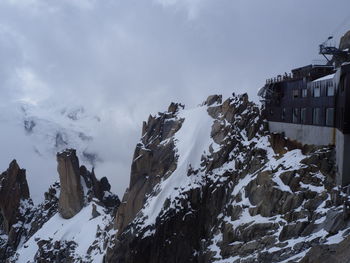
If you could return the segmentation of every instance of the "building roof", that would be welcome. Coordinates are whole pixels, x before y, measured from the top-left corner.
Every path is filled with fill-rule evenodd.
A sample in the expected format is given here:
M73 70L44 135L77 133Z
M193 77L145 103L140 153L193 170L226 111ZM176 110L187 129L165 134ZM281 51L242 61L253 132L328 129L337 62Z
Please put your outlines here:
M316 82L326 80L333 79L335 75L335 73L331 74L330 74L323 77L317 79L312 82Z

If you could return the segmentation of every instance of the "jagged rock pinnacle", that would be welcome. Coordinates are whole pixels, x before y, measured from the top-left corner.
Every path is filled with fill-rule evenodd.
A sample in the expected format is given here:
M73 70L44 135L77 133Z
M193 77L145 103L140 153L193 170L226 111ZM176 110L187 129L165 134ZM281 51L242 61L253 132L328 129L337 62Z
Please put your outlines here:
M79 169L79 162L78 158L74 149L68 149L64 151L57 154L57 161L58 163L57 170L59 174L61 187L61 191L59 199L59 211L62 217L66 219L70 218L74 216L82 209L83 205L84 196L80 178Z
M8 169L0 175L0 214L3 220L2 225L3 229L5 233L9 233L12 226L14 224L17 222L17 214L20 201L24 199L28 199L30 195L28 186L26 178L26 173L25 169L20 169L15 159L10 164Z

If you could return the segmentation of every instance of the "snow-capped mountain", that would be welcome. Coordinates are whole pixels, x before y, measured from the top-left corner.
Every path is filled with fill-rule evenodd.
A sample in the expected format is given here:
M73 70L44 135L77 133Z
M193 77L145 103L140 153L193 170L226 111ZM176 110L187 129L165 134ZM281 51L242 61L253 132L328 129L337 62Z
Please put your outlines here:
M23 127L25 132L33 142L34 151L39 155L45 155L49 153L54 154L70 146L74 147L78 152L79 156L84 157L84 160L93 166L99 161L100 161L97 153L89 152L88 148L93 139L93 130L100 120L98 116L89 116L83 107L69 109L65 108L60 109L44 108L39 108L32 105L25 104L20 107L22 115L21 118L23 121Z
M93 172L80 165L74 150L66 150L57 154L60 182L51 187L45 195L45 201L37 205L33 205L28 195L22 170L14 162L0 178L0 197L7 198L13 190L4 182L12 182L16 187L17 198L10 207L0 204L4 228L1 233L0 254L8 257L9 262L57 262L108 262L127 263L198 262L202 263L281 262L345 262L349 259L350 201L346 189L336 186L334 180L334 149L328 146L320 147L299 144L279 134L270 134L262 110L245 95L231 97L223 101L221 96L213 95L195 109L185 109L183 105L172 103L167 111L151 116L143 125L141 138L135 149L130 176L130 182L121 202L110 192L110 187L105 178L97 179ZM12 181L8 178L18 178L18 183ZM17 213L3 213L9 209Z
M76 149L79 159L90 168L94 166L97 171L97 176L109 176L113 181L118 174L114 171L119 170L119 161L110 162L111 150L104 147L109 141L115 131L113 125L111 125L111 117L107 115L100 116L83 106L68 106L63 103L59 105L55 103L47 101L36 104L27 103L22 101L17 101L6 104L1 104L0 109L1 132L0 141L1 148L6 150L0 151L0 166L4 170L12 159L17 159L22 166L26 168L28 177L29 184L32 189L32 197L36 203L42 201L44 192L46 191L51 183L57 180L57 172L55 156L57 152L64 150L66 148L72 148ZM105 129L110 130L109 135L102 131Z

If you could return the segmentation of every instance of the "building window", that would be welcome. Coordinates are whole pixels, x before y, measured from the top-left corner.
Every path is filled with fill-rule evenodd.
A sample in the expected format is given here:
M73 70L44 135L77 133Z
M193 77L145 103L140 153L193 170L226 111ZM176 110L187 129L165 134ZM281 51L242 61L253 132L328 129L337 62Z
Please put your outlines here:
M293 108L293 123L298 123L299 115L299 108Z
M306 108L302 108L301 111L301 123L304 124L306 123L306 117L307 109Z
M334 96L335 94L335 88L333 84L333 81L331 81L327 83L327 96Z
M293 99L294 98L298 98L299 96L299 90L297 89L296 89L292 90Z
M345 77L342 77L340 81L340 85L339 83L340 87L341 92L344 92L345 88Z
M286 108L283 108L282 111L281 117L282 121L285 121L286 113Z
M315 83L313 91L314 97L320 97L321 89L319 83Z
M321 109L319 108L314 108L313 111L313 124L316 125L320 125L321 123Z
M302 98L306 98L307 96L307 89L302 89Z
M329 126L334 126L334 108L327 108L326 111L326 125Z

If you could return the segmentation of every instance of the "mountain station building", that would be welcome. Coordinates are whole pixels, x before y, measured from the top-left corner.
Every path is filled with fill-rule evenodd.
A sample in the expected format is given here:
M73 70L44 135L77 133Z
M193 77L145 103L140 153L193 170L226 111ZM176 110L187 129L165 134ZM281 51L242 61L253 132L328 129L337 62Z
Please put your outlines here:
M338 184L344 186L350 184L350 31L342 38L339 48L327 46L324 42L320 47L320 54L324 55L329 62L324 65L309 65L294 69L289 74L279 75L274 78L266 80L265 85L259 90L258 94L262 99L265 110L270 132L277 133L282 133L287 137L303 144L316 145L334 145L336 148L336 180ZM327 55L331 55L332 59L328 59ZM344 47L344 41L349 44Z

